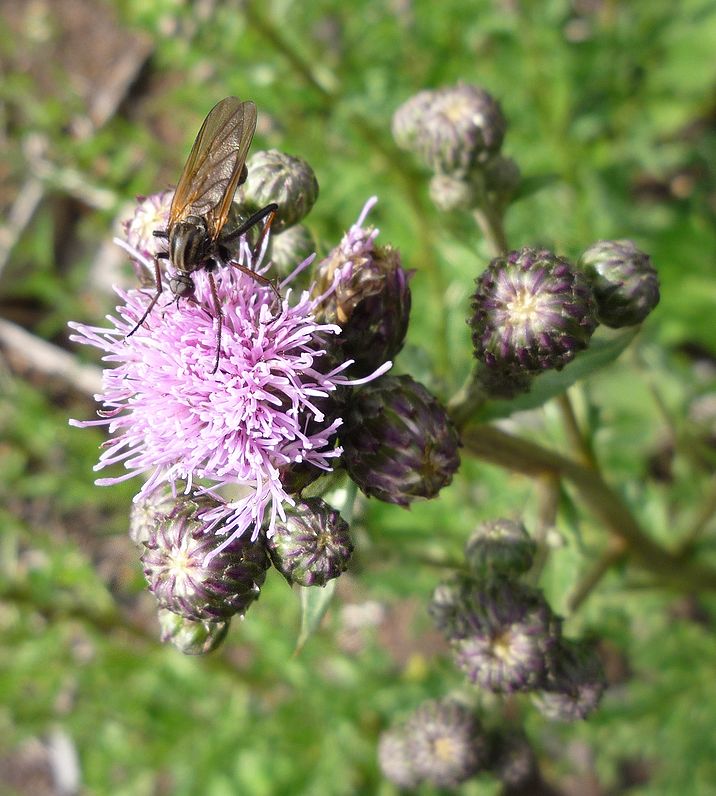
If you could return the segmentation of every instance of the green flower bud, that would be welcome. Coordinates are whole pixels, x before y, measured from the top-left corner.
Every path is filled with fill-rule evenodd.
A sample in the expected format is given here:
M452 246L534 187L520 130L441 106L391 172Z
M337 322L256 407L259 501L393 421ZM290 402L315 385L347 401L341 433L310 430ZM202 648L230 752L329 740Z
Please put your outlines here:
M547 251L525 248L495 258L477 280L477 288L473 298L472 335L477 359L488 367L502 371L518 369L535 374L547 369L561 369L586 347L597 325L596 306L589 283L582 273L572 268L568 261Z
M290 583L305 586L323 586L330 580L345 572L353 550L348 524L341 518L340 513L319 498L308 498L296 503L296 507L286 507L286 520L278 519L275 524L275 534L266 542L274 565Z
M421 92L407 102L396 111L393 123L393 133L398 145L415 152L433 172L458 176L466 176L474 164L485 160L501 146L506 128L506 122L499 104L484 90L471 85L459 84L429 92Z
M178 501L172 494L171 489L157 489L147 497L133 503L130 512L130 522L129 535L134 544L141 547L148 541L152 532L158 523L173 511Z
M439 210L446 212L475 208L477 195L472 183L466 179L438 173L434 175L430 181L429 188L430 198Z
M288 276L305 260L316 251L316 245L311 233L305 225L297 224L287 229L271 236L269 256L275 270L283 276ZM303 284L307 286L309 269L307 268L301 273L305 275ZM291 285L295 290L297 285L292 281ZM298 277L299 281L302 275Z
M494 575L511 575L518 576L528 571L531 567L537 546L527 532L523 524L505 519L499 519L494 521L482 523L468 539L465 549L465 554L469 568L478 578L485 578Z
M463 589L450 639L456 665L463 670L472 682L487 690L500 693L531 690L542 685L548 672L554 649L560 635L560 622L552 613L541 592L511 580L499 578L491 581Z
M579 641L563 639L557 649L550 672L543 690L534 696L533 700L539 711L547 718L554 721L571 722L586 718L597 709L606 686L606 680L601 662L592 645Z
M354 359L350 374L358 377L367 376L386 361L394 358L402 348L408 325L411 305L409 274L402 268L399 253L390 246L378 247L373 245L374 231L366 228L363 234L353 232L324 260L315 268L313 296L328 294L315 313L320 321L339 325L343 332L333 341L342 361ZM329 293L330 285L335 285L335 289Z
M497 154L484 164L483 170L485 189L489 198L494 205L504 209L514 198L521 184L521 170L514 159Z
M250 157L246 164L248 173L247 180L239 189L237 198L245 211L254 212L272 203L278 204L277 216L272 227L274 232L280 232L298 223L310 212L318 196L319 188L315 174L309 164L303 160L273 149L266 151L259 151Z
M611 329L640 324L656 306L660 299L658 275L648 255L640 251L631 240L600 241L592 245L581 255L578 264L590 280L598 308L599 320Z
M207 562L206 557L217 548L221 540L216 534L216 528L207 534L205 525L196 515L205 506L188 499L166 517L160 517L145 546L145 551L141 558L148 583L160 606L189 619L215 621L226 619L237 613L243 615L251 603L257 599L270 561L262 541L252 542L249 536L236 538Z
M404 732L413 761L413 768L419 782L424 782L440 788L454 787L474 776L486 763L488 752L486 736L475 713L467 707L453 700L443 699L424 703L405 721Z
M444 409L425 387L408 375L383 377L357 390L345 416L345 429L341 435L344 452L344 464L350 476L366 495L373 496L387 502L405 506L419 498L431 499L450 482L459 465L459 437Z
M163 643L170 643L183 653L189 655L201 655L209 653L218 648L224 641L228 632L230 620L216 622L205 620L190 620L167 609L159 609L158 616L160 627L160 638Z

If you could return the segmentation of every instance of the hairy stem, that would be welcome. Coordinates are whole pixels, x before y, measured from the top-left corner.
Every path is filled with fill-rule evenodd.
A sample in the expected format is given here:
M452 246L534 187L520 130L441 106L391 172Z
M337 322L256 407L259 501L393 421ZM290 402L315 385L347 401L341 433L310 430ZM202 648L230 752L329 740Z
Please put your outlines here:
M482 207L474 210L473 214L476 221L485 238L492 256L498 256L508 251L508 245L503 223L502 214L489 204L486 204Z
M486 461L529 476L538 477L551 473L571 483L578 492L583 501L606 528L624 543L631 557L637 565L660 576L664 582L679 587L716 589L716 570L691 563L688 564L656 543L644 532L621 497L604 480L598 472L533 443L520 439L489 425L472 425L463 430L462 439L465 450Z

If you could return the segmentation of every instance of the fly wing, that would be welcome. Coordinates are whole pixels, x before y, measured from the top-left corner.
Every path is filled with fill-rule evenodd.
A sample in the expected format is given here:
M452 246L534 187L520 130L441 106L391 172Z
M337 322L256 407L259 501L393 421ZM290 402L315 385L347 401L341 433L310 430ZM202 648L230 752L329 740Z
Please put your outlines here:
M169 215L169 227L191 215L205 217L210 237L215 240L226 222L234 194L243 174L246 157L256 127L256 105L249 101L243 102L235 97L228 97L218 103L208 114L197 136L175 191Z

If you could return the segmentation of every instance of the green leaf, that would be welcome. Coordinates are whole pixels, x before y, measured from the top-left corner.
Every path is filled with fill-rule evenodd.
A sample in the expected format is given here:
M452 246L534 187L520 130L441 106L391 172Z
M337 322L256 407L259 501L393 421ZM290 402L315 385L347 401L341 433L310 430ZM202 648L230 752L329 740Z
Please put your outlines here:
M481 421L487 421L509 416L516 412L535 408L540 406L550 399L562 393L578 380L582 379L603 368L618 358L635 337L639 330L639 326L617 331L600 328L593 338L588 349L577 356L575 360L560 371L550 371L537 376L533 381L530 392L510 400L489 400L476 412L475 419Z
M300 596L302 612L300 633L297 641L295 653L299 653L310 636L315 632L328 609L336 588L337 579L333 579L323 587L312 586L308 587L300 587Z

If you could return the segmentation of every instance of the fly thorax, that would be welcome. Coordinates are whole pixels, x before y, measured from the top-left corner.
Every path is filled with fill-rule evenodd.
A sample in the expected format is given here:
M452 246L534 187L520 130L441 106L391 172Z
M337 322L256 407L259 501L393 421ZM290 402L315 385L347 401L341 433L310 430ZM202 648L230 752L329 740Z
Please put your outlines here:
M205 220L198 216L188 216L187 218L174 224L170 232L169 241L171 262L178 271L187 273L201 268L209 255L212 242L208 232Z

